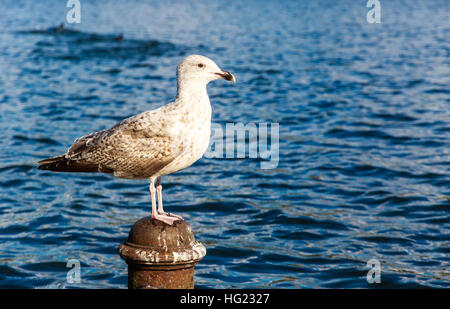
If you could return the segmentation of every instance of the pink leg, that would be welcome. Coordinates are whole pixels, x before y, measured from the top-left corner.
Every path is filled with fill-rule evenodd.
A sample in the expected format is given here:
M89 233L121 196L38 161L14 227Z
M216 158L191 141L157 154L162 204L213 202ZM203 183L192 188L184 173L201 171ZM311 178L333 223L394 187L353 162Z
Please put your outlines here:
M180 216L173 214L164 212L163 207L162 192L161 177L158 177L156 183L156 187L158 198L158 211L157 209L158 214L165 215L172 217L173 217L179 220L183 220L184 219Z
M162 214L158 213L156 206L156 191L153 180L150 180L150 186L149 188L151 197L152 205L152 219L158 220L163 222L169 225L173 225L174 222L178 220L179 219L166 215L168 214Z

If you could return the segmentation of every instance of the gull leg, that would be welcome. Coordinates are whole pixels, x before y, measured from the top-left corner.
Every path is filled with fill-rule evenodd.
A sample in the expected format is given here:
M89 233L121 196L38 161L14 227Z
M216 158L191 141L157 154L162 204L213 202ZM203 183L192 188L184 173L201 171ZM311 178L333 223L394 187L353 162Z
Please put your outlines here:
M151 198L152 208L152 219L154 215L157 214L156 203L156 196L155 194L156 192L153 181L150 181L150 184L149 189Z
M156 181L156 186L158 201L158 213L160 214L164 214L163 206L162 193L161 177L158 177Z
M173 217L179 220L183 220L184 219L180 216L173 214L164 212L163 207L162 192L161 177L158 177L156 183L156 187L158 199L158 208L157 210L158 214L165 215L172 217Z
M166 214L159 214L156 207L156 191L153 180L150 180L150 184L149 189L151 197L152 205L152 219L158 220L163 222L169 225L174 225L172 224L179 219L172 217L171 217Z

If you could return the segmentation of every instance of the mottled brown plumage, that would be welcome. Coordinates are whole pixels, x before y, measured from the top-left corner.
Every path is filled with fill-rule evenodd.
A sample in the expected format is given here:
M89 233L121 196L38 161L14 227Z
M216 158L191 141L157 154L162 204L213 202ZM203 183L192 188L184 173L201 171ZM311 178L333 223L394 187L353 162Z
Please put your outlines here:
M178 91L176 100L155 110L147 111L124 120L107 130L103 130L89 134L77 139L64 155L59 156L39 161L38 169L62 172L96 172L113 173L116 177L136 179L149 179L152 198L152 216L169 224L182 217L168 215L162 211L162 198L160 182L161 176L173 173L188 167L201 158L207 148L209 143L211 119L211 108L206 88L209 81L220 78L234 81L234 76L227 72L220 70L213 61L203 56L191 55L183 60L178 67L177 72ZM154 182L157 178L158 188L159 209L156 211L154 199Z

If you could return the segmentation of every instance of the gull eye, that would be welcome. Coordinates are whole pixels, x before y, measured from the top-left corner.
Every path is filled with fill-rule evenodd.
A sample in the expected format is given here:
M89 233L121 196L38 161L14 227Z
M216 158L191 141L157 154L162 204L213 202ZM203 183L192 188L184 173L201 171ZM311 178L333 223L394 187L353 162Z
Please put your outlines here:
M202 68L206 66L202 63L199 63L198 66L200 68Z

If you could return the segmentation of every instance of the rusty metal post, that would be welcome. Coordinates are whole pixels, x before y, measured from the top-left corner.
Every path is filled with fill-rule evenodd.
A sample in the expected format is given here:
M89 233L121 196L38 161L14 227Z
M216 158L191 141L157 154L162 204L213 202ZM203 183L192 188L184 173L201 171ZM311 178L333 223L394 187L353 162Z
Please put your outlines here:
M119 254L128 263L128 289L143 289L147 288L166 289L190 289L194 288L194 267L206 254L206 249L204 245L195 240L194 234L189 224L184 221L176 221L172 227L158 220L153 220L148 216L137 221L131 229L127 241L119 246Z

